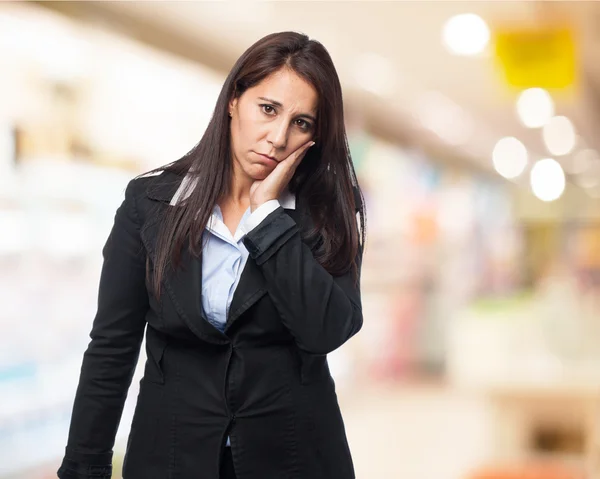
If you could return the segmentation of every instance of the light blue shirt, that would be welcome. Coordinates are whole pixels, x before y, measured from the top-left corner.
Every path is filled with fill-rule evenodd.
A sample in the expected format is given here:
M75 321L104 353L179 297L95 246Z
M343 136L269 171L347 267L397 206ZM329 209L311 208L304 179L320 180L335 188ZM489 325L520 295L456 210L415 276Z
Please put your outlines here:
M279 202L275 201L263 210L262 206L250 214L250 209L246 210L233 236L224 223L220 207L216 205L203 235L202 278L202 305L207 320L223 333L233 297L248 258L248 252L243 243L243 237L279 206Z
M224 223L220 207L216 204L203 235L204 248L202 255L202 305L207 320L218 329L223 332L225 327L232 300L249 255L243 243L245 235L260 224L266 217L280 206L289 209L295 209L295 197L287 192L278 200L267 201L251 213L250 208L247 209L233 235ZM187 198L195 186L191 184L187 176L171 201L171 205L176 205L182 198ZM231 443L228 437L227 446Z

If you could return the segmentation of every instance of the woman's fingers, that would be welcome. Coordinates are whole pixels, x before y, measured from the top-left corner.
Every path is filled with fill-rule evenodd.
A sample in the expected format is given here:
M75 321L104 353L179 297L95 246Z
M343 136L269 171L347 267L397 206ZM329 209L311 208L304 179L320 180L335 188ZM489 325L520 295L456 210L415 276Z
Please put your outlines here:
M299 163L308 149L316 143L311 140L300 147L288 156L283 162L290 162L293 166Z

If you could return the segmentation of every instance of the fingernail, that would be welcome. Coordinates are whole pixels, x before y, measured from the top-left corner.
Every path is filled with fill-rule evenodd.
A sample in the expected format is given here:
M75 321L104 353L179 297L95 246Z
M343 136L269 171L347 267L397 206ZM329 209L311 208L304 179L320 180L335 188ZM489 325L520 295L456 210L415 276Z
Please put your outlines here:
M315 146L315 142L314 141L310 143L309 148L313 146L314 144Z

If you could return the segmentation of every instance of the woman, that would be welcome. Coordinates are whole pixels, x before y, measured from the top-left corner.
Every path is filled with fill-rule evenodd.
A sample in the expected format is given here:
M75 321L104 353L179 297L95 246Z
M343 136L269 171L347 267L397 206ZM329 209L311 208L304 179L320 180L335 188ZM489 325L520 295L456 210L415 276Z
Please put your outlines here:
M84 358L73 413L66 454L57 476L63 479L109 479L115 435L146 328L146 362L123 468L123 479L293 479L350 479L355 475L326 355L358 332L362 324L359 282L364 232L364 212L346 141L341 88L333 63L323 46L301 34L287 32L269 35L250 47L235 64L220 93L212 119L200 143L181 160L130 182L104 250L98 310Z

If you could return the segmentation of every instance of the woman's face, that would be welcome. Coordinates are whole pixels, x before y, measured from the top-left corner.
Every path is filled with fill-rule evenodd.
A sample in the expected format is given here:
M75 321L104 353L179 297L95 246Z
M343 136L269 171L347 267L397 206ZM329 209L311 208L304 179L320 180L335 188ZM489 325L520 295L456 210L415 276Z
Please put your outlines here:
M318 96L313 86L289 69L284 68L271 75L230 102L229 108L231 116L231 141L234 165L234 170L242 173L251 179L258 180L264 179L276 166L278 162L282 161L298 148L313 138L316 126Z

